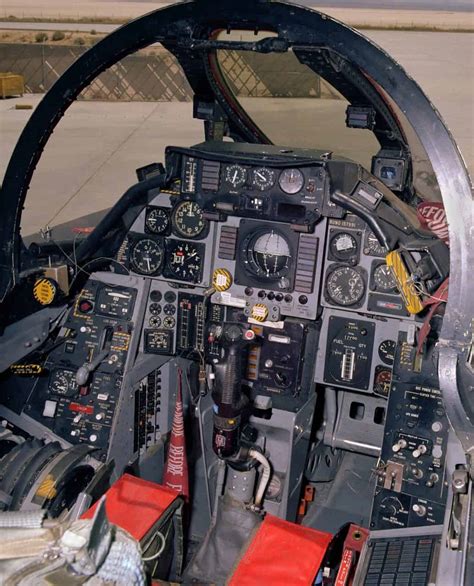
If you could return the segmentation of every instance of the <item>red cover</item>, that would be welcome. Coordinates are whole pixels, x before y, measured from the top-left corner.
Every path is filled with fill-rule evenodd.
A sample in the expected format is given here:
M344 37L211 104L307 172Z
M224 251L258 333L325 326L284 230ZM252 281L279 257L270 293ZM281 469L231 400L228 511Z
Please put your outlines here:
M137 478L125 473L106 493L106 513L110 522L124 529L139 541L146 535L156 522L177 497L178 493L170 488ZM88 519L93 517L97 504L96 502L81 518Z
M163 485L175 490L180 494L184 496L187 502L189 495L188 465L187 461L186 452L185 434L182 395L182 371L178 368L178 388L174 415L166 463L163 478Z
M327 548L333 535L288 522L267 514L256 534L231 578L228 584L232 586L254 586L258 584L270 584L274 586L307 586L312 585L323 560Z

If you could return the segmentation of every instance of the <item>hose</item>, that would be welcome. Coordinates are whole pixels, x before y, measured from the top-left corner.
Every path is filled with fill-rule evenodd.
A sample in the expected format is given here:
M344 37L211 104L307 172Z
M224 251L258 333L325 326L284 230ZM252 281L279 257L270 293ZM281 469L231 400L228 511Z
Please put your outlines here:
M260 508L262 503L265 492L270 479L271 473L271 466L267 458L260 452L254 449L249 449L249 456L255 459L263 466L263 470L261 478L258 487L255 499L255 506Z

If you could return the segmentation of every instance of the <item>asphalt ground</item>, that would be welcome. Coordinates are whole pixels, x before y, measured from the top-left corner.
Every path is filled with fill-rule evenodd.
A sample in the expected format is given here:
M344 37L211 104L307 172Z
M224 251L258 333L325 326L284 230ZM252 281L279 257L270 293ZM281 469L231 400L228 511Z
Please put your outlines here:
M47 224L53 226L108 207L136 180L135 169L149 163L163 161L164 148L170 144L188 146L203 140L202 123L192 119L191 103L120 103L76 102L68 111L51 138L37 169L28 195L22 223L24 235L34 233ZM473 57L471 35L458 33L429 33L373 31L368 34L397 59L420 84L443 116L459 145L472 174L474 170L474 105L472 97L472 73ZM341 152L358 160L367 158L364 141L351 144L343 124L332 123L331 116L341 108L341 102L311 99L287 100L263 100L257 97L252 108L263 124L274 130L272 137L275 142L307 145L312 142L307 131L311 124L314 128L315 146ZM32 110L15 110L16 103L37 105L42 96L26 95L22 98L0 100L0 174L2 178L15 143Z

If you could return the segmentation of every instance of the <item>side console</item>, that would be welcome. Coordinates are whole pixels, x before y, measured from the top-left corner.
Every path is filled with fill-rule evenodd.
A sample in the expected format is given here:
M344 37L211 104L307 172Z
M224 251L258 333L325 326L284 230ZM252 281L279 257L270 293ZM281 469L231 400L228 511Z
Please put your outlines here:
M442 394L437 385L435 350L431 348L422 360L405 332L400 332L391 389L388 403L385 430L371 520L371 529L384 529L441 525L443 521L448 488L445 479L445 466L449 426L443 405ZM410 382L416 377L417 383Z

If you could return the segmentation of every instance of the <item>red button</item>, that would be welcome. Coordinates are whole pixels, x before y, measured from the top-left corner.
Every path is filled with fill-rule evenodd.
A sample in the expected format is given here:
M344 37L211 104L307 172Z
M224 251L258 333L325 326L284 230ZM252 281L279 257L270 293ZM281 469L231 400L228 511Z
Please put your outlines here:
M93 308L93 304L89 301L88 300L84 300L79 303L79 311L82 313L89 313L91 312Z

